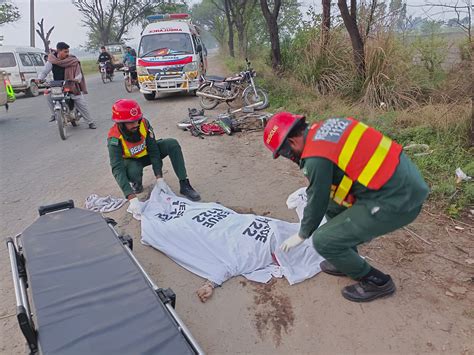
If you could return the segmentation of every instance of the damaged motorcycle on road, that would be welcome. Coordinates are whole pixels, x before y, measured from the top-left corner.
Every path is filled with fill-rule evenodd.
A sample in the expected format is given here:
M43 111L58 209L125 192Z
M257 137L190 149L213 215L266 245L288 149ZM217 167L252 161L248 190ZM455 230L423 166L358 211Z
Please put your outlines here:
M200 97L200 103L201 107L207 110L211 110L219 104L223 102L230 103L240 97L246 106L254 105L261 102L261 104L253 107L257 110L265 109L269 105L269 101L267 92L261 88L255 85L254 78L257 72L251 68L251 63L246 59L247 69L238 74L230 77L208 76L203 77L203 82L197 90L196 95Z

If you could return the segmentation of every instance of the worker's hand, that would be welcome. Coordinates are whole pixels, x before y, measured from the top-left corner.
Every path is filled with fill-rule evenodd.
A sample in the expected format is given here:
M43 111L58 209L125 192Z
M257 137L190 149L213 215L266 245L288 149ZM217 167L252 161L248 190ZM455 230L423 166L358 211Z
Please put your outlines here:
M169 193L170 191L170 187L169 189L168 185L162 177L158 177L160 178L156 178L156 185L157 189L166 193Z
M138 198L136 197L135 197L129 200L129 206L127 210L127 211L131 213L135 216L141 216L142 208L142 207Z
M284 252L288 252L290 249L295 247L304 242L304 239L300 237L298 233L297 233L286 239L280 246L280 250L281 250Z

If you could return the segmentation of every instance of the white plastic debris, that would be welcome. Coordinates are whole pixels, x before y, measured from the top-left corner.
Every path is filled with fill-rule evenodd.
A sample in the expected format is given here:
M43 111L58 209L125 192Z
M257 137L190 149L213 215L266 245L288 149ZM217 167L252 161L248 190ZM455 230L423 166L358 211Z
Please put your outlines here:
M455 182L459 183L463 181L468 181L472 179L472 177L468 176L466 173L461 170L461 168L457 168L455 171L456 177L457 177L457 181Z

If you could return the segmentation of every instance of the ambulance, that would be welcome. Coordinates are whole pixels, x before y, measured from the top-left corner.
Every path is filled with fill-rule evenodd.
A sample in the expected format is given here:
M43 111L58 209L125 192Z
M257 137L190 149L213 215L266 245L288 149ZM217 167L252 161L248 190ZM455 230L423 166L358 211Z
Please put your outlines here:
M199 87L201 75L205 74L207 63L207 53L196 26L192 24L188 14L159 14L147 17L149 23L142 32L136 65L140 90L146 100L153 100L158 92L195 92Z

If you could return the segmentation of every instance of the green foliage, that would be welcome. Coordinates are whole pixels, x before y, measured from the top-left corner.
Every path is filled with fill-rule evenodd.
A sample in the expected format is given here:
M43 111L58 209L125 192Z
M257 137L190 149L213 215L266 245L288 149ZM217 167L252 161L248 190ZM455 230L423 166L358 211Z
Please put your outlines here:
M8 3L2 3L4 4L0 4L0 26L4 24L14 22L20 19L20 13L18 9L15 5Z
M98 64L97 64L95 59L89 59L85 60L81 60L81 65L84 75L88 75L96 73L98 73Z
M413 45L418 55L418 59L428 75L426 77L425 86L429 88L437 88L445 78L445 74L442 68L442 64L446 58L448 51L448 43L439 35L441 26L439 22L435 21L427 21L422 27L422 35L418 36Z

